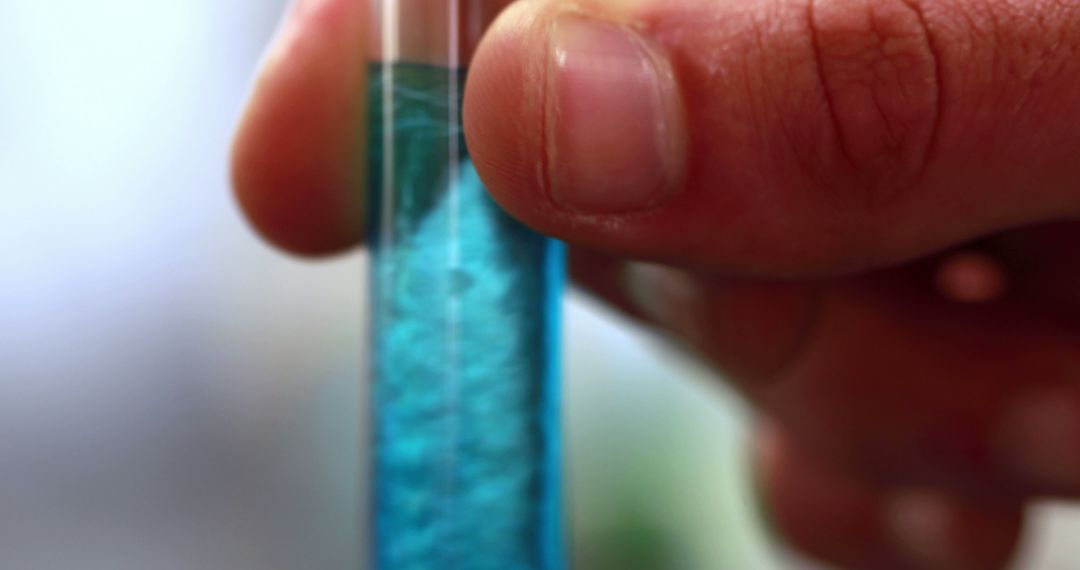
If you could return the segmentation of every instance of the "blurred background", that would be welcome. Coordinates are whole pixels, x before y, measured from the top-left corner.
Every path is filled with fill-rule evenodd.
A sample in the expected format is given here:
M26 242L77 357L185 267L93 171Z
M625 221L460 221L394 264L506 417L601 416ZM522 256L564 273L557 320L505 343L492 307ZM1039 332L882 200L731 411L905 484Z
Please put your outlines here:
M265 247L245 226L228 193L226 162L230 135L263 48L286 2L278 0L1 0L0 5L0 394L0 568L7 570L181 570L341 570L362 568L365 534L358 514L364 473L363 254L315 264L284 257ZM772 545L755 509L745 457L748 412L717 378L597 306L573 294L568 301L568 436L575 556L582 570L781 570L806 567ZM1063 507L1043 507L1019 568L1035 570L1072 569L1080 557L1080 518Z

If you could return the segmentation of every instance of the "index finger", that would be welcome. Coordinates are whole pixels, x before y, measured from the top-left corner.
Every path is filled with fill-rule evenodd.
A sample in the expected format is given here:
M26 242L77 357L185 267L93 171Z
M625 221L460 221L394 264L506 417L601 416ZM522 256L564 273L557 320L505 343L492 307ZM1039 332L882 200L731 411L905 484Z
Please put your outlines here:
M364 136L368 81L366 71L370 61L392 57L431 63L447 62L453 49L458 60L468 60L486 26L511 0L462 0L454 2L423 0L401 0L395 3L398 16L410 19L395 41L396 54L382 54L377 29L385 2L349 0L301 0L292 7L266 59L235 136L232 158L232 181L238 202L253 225L267 240L288 251L304 255L323 255L343 251L360 243L363 238L366 170ZM457 23L459 44L452 48L448 23ZM456 11L452 20L448 11Z

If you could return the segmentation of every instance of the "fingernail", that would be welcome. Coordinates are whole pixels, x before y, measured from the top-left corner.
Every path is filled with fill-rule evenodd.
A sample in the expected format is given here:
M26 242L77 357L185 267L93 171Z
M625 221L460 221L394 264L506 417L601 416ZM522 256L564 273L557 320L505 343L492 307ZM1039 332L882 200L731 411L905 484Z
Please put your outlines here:
M625 289L629 298L644 316L688 342L693 343L705 338L706 325L700 313L700 309L707 295L701 284L686 272L660 265L645 263L627 263L623 276Z
M1070 393L1062 390L1042 394L1018 401L1010 412L1003 416L996 442L1000 462L1015 475L1025 478L1035 484L1046 485L1065 490L1075 490L1080 488L1080 407Z
M684 165L685 130L681 104L672 67L649 43L628 27L568 15L556 21L551 34L548 95L546 116L549 189L553 202L566 209L586 213L627 213L656 207L677 193Z
M886 512L886 528L892 538L895 547L903 558L909 562L917 564L921 568L951 570L970 567L961 551L954 547L954 542L951 537L951 531L954 521L954 512L949 502L931 494L912 493L898 496L891 501Z
M949 256L937 269L936 282L940 292L953 301L964 303L986 303L998 300L1004 296L1008 287L1008 277L1002 264L990 255L973 251L963 251Z

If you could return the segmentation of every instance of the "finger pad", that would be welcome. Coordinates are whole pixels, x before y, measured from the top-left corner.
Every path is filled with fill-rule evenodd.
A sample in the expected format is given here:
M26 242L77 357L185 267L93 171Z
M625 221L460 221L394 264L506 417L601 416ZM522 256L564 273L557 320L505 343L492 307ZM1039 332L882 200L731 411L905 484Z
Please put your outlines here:
M255 227L270 241L287 250L303 254L331 253L357 243L363 232L362 182L363 178L362 138L365 80L363 53L358 47L360 39L355 21L338 21L317 11L284 33L283 44L276 49L258 83L239 128L233 147L232 172L234 189L239 203Z

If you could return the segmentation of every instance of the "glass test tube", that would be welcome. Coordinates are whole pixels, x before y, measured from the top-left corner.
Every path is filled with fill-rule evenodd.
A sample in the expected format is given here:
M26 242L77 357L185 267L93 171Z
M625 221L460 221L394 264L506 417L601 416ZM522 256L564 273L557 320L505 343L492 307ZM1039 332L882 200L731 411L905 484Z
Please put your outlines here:
M374 470L374 565L377 570L561 570L564 566L560 473L559 310L564 268L562 247L528 230L502 212L487 195L469 157L461 127L461 100L468 61L487 24L506 3L487 0L374 0L370 74L369 173L372 262Z

